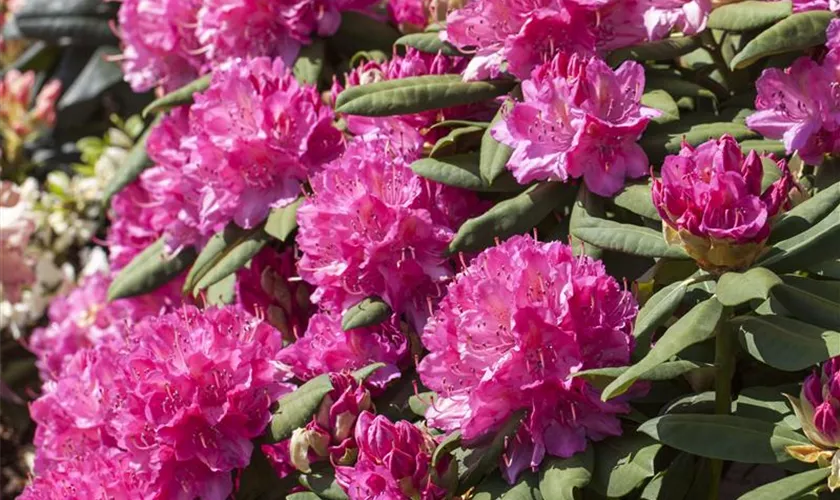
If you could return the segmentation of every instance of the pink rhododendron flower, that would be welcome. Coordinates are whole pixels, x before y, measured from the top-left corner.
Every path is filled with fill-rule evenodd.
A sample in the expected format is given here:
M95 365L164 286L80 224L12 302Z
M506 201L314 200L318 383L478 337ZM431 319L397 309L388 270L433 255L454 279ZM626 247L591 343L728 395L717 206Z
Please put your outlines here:
M352 500L365 500L373 498L386 498L396 500L406 500L416 498L434 500L446 498L447 490L435 482L443 476L449 465L449 459L445 458L439 461L436 467L431 466L431 456L437 444L431 436L418 427L407 421L392 422L382 415L375 416L366 410L357 418L355 432L355 438L359 451L358 459L354 467L336 466L336 480Z
M642 66L634 62L624 62L615 72L599 58L565 57L561 54L549 63L535 70L532 78L522 83L523 100L515 104L504 120L496 125L492 133L497 140L516 149L507 166L522 184L535 180L564 181L582 176L589 190L604 196L611 196L622 188L626 179L646 176L649 166L647 157L637 142L652 116L657 116L657 111L641 105L640 101L644 86L644 72Z
M794 407L801 422L803 430L811 442L824 449L840 449L840 356L824 362L821 368L807 377L803 384L799 402L795 401Z
M736 269L749 266L757 257L769 235L771 221L786 205L793 180L784 160L777 162L783 176L762 192L761 185L763 170L761 157L752 150L745 158L739 145L731 136L725 135L717 140L711 140L695 148L684 143L679 155L669 155L663 164L661 179L654 179L652 195L654 204L661 215L666 239L669 243L681 245L706 270Z
M333 389L323 399L317 412L306 426L295 430L291 438L273 445L263 445L262 450L272 462L279 476L284 477L295 470L307 473L311 472L311 463L329 460L331 464L350 465L356 460L357 452L354 436L355 422L360 413L372 408L371 396L367 389L356 381L352 375L347 372L328 374Z
M336 313L320 312L312 317L305 335L279 353L278 360L288 366L289 370L299 379L306 380L325 373L359 369L376 362L387 363L386 367L378 370L367 380L373 387L381 387L391 380L399 377L400 370L409 360L411 343L395 318L377 325L344 331L341 325L341 317Z
M343 145L341 133L333 125L333 111L325 105L315 87L301 86L281 61L264 58L248 60L234 59L222 64L214 74L210 87L203 93L196 96L190 117L192 130L196 136L190 161L185 168L185 174L201 184L198 219L200 233L207 235L219 231L232 220L242 228L251 228L263 221L271 208L287 205L300 196L300 183L341 152Z
M297 213L299 228L297 243L303 255L299 263L300 276L317 287L312 300L329 309L342 310L369 296L380 296L398 314L406 312L413 322L420 324L424 321L427 297L437 294L435 284L451 275L451 266L444 253L460 224L482 206L472 193L432 182L415 175L408 165L419 156L416 150L400 150L400 146L382 137L376 139L360 137L353 141L344 155L311 179L313 193L300 207Z
M587 257L575 257L569 247L558 242L542 243L519 235L481 253L447 288L447 293L422 335L423 344L430 352L417 367L423 383L440 396L425 414L430 425L448 430L461 430L463 439L470 442L498 429L520 409L527 412L516 437L507 444L506 459L502 464L503 474L510 484L525 467L538 467L545 454L566 458L586 448L587 441L622 434L617 414L629 412L629 406L619 398L602 403L599 391L580 378L571 378L577 371L628 364L633 342L630 334L638 309L632 294L623 290L615 279L606 274L604 265Z
M697 34L705 29L707 19L712 7L710 0L648 0L649 5L644 14L644 25L651 40L661 39L669 35L675 28L687 35Z
M793 12L796 13L815 10L830 10L834 12L840 11L840 1L836 0L793 0Z
M22 195L21 190L16 184L8 181L0 181L0 255L0 290L4 298L12 302L18 302L21 297L22 288L33 283L36 277L34 272L35 258L27 250L30 238L36 229L36 225L31 213L33 209Z
M747 118L747 125L768 138L782 140L789 154L797 151L805 162L811 164L821 164L825 154L840 152L840 84L836 79L835 69L828 64L821 65L807 57L801 57L785 70L771 68L764 70L756 85L758 92L755 105L758 111Z
M427 11L427 4L430 0L388 0L387 6L389 18L404 31L422 31L428 22L429 15Z
M349 131L357 135L393 135L396 131L404 136L404 141L408 143L416 142L419 148L425 142L433 143L450 131L444 127L430 128L440 121L454 119L489 119L491 110L483 104L478 104L386 117L371 117L348 115L344 116ZM463 70L467 62L465 58L423 53L413 48L408 48L404 57L395 53L392 58L384 62L369 61L348 73L344 87L334 84L332 91L334 99L345 88L382 81L402 79L415 76L436 75L459 73Z
M236 274L236 292L237 302L255 316L264 316L269 323L280 331L286 340L294 340L305 332L313 307L309 299L311 286L296 277L296 267L292 248L279 252L271 248L264 248L252 259L251 265L240 269Z

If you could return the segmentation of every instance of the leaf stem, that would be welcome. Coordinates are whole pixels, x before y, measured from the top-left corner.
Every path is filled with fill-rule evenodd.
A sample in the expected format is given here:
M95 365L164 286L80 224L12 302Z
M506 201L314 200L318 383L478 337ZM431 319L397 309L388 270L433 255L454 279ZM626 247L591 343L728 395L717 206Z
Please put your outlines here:
M715 345L715 413L721 415L727 415L731 413L732 394L731 385L731 380L734 373L735 363L735 348L733 332L725 327L727 319L731 314L730 308L725 308L718 326ZM709 500L718 500L723 469L723 460L711 460L711 475L712 473L709 495Z

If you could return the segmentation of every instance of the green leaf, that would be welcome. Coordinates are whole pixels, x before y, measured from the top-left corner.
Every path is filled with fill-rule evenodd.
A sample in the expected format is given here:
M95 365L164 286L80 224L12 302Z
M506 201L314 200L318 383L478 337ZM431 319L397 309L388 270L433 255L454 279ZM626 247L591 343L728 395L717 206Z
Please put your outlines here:
M687 494L695 475L696 463L695 459L692 455L685 453L680 453L669 465L667 469L659 473L647 484L642 493L640 498L643 500L658 500L681 499L685 498Z
M661 124L679 120L680 116L679 109L675 101L667 91L660 89L655 89L644 94L641 99L641 104L657 109L663 113L659 116L651 121Z
M102 197L107 201L129 184L133 182L152 162L148 156L146 149L147 140L152 131L160 122L163 117L158 117L148 128L133 146L112 178L105 189Z
M663 362L638 376L637 380L660 381L672 379L699 368L709 367L711 365L702 365L692 361L682 360ZM581 371L572 375L573 378L581 377L585 379L597 388L602 388L621 375L631 367L622 366L624 367L611 367L592 369Z
M645 182L643 183L630 183L626 185L623 190L616 195L613 201L616 205L632 212L652 220L662 220L652 201L651 191L651 187L649 183Z
M805 231L824 218L840 205L840 184L835 184L817 193L814 197L802 203L780 216L772 228L770 242L773 243L793 237Z
M479 483L485 476L498 468L500 458L508 442L517 431L524 415L521 411L511 416L502 426L489 443L483 446L468 450L462 460L464 469L459 471L459 489L465 490Z
M767 190L770 186L781 178L782 173L777 164L772 158L764 157L761 160L763 169L763 173L761 185L761 191L763 192Z
M604 251L600 248L585 242L573 236L574 231L579 227L585 226L589 220L606 217L606 211L604 205L604 199L590 192L585 185L581 185L576 194L576 198L572 206L569 221L569 230L570 242L573 251L577 256L581 253L599 261L603 256Z
M806 230L792 237L777 243L754 264L766 267L778 273L795 271L811 264L840 256L840 226L837 222L840 218L840 204L833 211L817 223Z
M663 91L675 98L690 97L702 97L717 100L716 95L707 88L686 79L679 74L659 73L654 73L646 78L645 87L648 92L659 90Z
M665 324L672 316L681 303L686 294L687 288L691 282L690 279L673 283L661 289L649 299L639 311L636 320L633 333L637 340L636 351L641 351L644 355L649 351L652 335L656 329Z
M565 459L552 457L545 460L540 472L539 488L543 497L550 500L575 500L575 490L581 489L587 486L591 480L594 467L594 452L592 446L588 446L585 450Z
M451 156L474 150L486 130L487 126L475 125L456 127L445 136L436 141L429 155L434 158ZM476 169L478 165L478 158L476 155Z
M336 99L336 112L366 116L388 116L413 113L485 101L504 94L511 90L516 83L508 80L476 81L464 82L460 75L430 75L383 81L347 88Z
M426 158L415 161L411 166L412 170L418 175L440 183L473 191L504 192L523 190L525 186L519 185L511 175L496 180L491 187L481 176L479 170L479 155L472 153L439 158Z
M266 221L264 230L267 234L280 241L285 242L292 233L297 227L297 220L296 215L298 209L305 199L301 196L290 204L283 207L272 209Z
M723 306L713 297L697 305L681 318L667 330L643 359L629 368L604 389L601 397L604 401L623 394L641 375L666 361L687 347L703 341L714 336L715 331L723 313Z
M786 371L797 371L802 370L840 354L840 333L786 317L771 314L762 316L741 316L733 319L732 323L739 327L739 336L742 346L756 359L775 368Z
M759 487L740 496L737 500L798 500L816 485L823 482L830 475L831 469L827 467L795 474Z
M786 156L786 148L781 141L765 139L748 139L740 142L740 146L744 154L748 154L752 150L753 150L760 154L774 154L778 156Z
M177 276L195 260L195 252L192 248L184 249L176 257L169 257L165 255L165 243L163 237L152 244L139 254L126 266L119 272L110 285L108 291L108 301L145 294L155 290Z
M325 42L321 39L315 39L310 45L306 45L302 47L292 69L295 77L301 84L317 85L324 66L325 48Z
M510 104L503 104L494 117L490 125L485 132L481 142L480 157L480 172L481 176L488 184L492 185L496 179L506 171L507 164L513 153L513 149L506 145L499 143L496 139L492 137L492 130L495 125L504 118L505 111Z
M752 30L772 24L787 17L792 14L792 5L789 0L781 1L769 1L748 0L740 2L723 5L712 10L707 21L707 28L738 32Z
M404 35L394 42L394 45L414 48L421 52L432 54L436 54L440 53L447 56L464 56L457 48L447 42L441 41L439 32L426 32L424 33L415 33Z
M367 297L347 310L342 317L342 330L348 331L353 329L376 325L390 318L392 311L389 305L377 297Z
M102 93L123 81L123 74L118 64L105 58L121 53L116 47L106 47L99 47L93 54L79 75L61 97L57 105L58 110L63 110L101 98Z
M611 437L594 444L595 459L593 475L589 487L602 496L613 498L623 498L641 485L644 480L654 475L654 461L662 446L645 435L629 432L619 437Z
M782 282L781 278L771 271L763 267L756 267L742 273L738 272L727 272L719 278L716 290L716 295L721 304L725 306L737 306L755 299L766 299L769 295L771 289Z
M519 481L515 484L502 496L502 500L544 500L540 490L538 480L536 475L530 472L525 472L520 476Z
M20 5L15 14L14 20L19 30L26 38L67 45L68 41L73 44L93 46L116 45L118 40L109 24L114 15L116 7L94 0L64 0L60 2L49 0L28 0Z
M612 66L629 59L638 61L657 60L670 60L682 55L690 53L700 47L699 37L687 37L686 36L669 38L662 40L632 46L619 49L609 54L606 61Z
M437 397L434 392L428 391L430 392L425 392L414 395L409 398L409 407L414 414L419 416L424 417L427 410Z
M784 450L788 446L810 444L805 437L785 427L775 425L759 420L729 415L671 414L652 419L640 426L638 431L646 434L666 445L681 451L708 458L755 464L773 464L786 462L794 459Z
M299 480L300 484L305 487L316 493L318 497L327 500L347 500L348 496L335 480L335 472L330 466L320 466L311 473L300 475Z
M234 303L235 299L236 274L232 274L212 285L207 288L206 296L206 300L209 305L221 306Z
M826 40L825 32L831 20L835 18L833 13L826 11L809 11L791 15L761 33L749 42L730 62L730 69L742 69L751 65L762 58L777 54L800 51L808 48L825 44Z
M696 123L686 122L685 118L678 123L671 123L663 125L652 125L648 127L640 142L642 146L651 158L655 160L663 158L667 154L675 154L679 152L683 140L693 146L697 146L711 139L716 139L725 134L731 135L738 141L760 137L757 133L740 123L722 122L706 122Z
M449 247L449 253L478 251L491 246L496 238L503 240L513 235L525 233L534 227L550 213L561 201L564 190L568 189L566 184L551 182L537 184L518 195L505 201L500 202L480 216L467 220L459 229Z
M441 440L433 453L431 459L432 466L435 468L441 459L449 455L452 451L460 446L461 440L461 431L454 431Z
M793 315L810 323L825 328L840 331L840 288L833 287L829 295L824 295L785 284L775 287L771 293L774 299Z
M661 233L650 228L629 224L625 224L605 219L593 218L588 218L579 222L577 226L571 230L573 236L585 242L600 248L639 256L655 258L664 257L678 259L689 259L688 255L679 247L670 245L665 241Z
M293 493L286 496L286 500L321 500L321 497L314 493L310 492L296 492L298 493Z
M502 478L500 474L489 478L476 486L471 495L469 500L501 500L511 487Z
M360 12L346 11L341 14L342 21L336 33L327 40L331 48L335 52L349 56L361 51L379 50L388 54L392 53L392 46L400 36L399 32L389 24L373 18Z
M212 75L208 74L197 79L190 83L155 100L151 103L143 110L142 114L145 118L148 114L164 112L179 106L193 103L195 93L199 93L204 91L209 87Z
M225 229L212 237L198 256L185 281L183 291L188 294L191 290L195 294L234 273L241 268L263 248L267 241L267 236L260 226L250 229L243 229L231 222Z

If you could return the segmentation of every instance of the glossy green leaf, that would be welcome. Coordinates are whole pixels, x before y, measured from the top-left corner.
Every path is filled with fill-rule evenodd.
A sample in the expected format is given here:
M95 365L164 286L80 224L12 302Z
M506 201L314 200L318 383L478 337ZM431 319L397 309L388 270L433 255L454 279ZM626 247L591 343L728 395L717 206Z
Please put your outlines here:
M805 231L827 216L840 205L840 184L835 184L818 193L813 197L780 216L773 226L770 238L772 244L795 236Z
M491 187L481 176L479 170L479 156L475 154L462 154L453 156L438 158L426 158L415 161L411 166L412 170L422 177L444 184L474 191L505 192L525 190L525 186L519 184L510 175L497 179Z
M267 236L261 227L250 229L242 229L231 222L225 229L212 237L199 254L185 281L184 288L185 293L191 292L195 294L227 277L246 265L267 243Z
M230 275L207 288L206 295L206 300L209 305L220 306L234 303L235 299L236 274L230 274Z
M392 312L390 306L378 297L367 297L348 309L343 315L342 320L342 329L346 331L359 328L376 325L385 321L391 316Z
M789 0L775 1L746 0L738 3L732 3L713 9L709 16L707 23L707 28L731 31L745 31L757 29L774 23L787 17L792 14L792 4Z
M450 253L477 251L493 245L496 238L503 240L512 235L525 233L534 227L552 211L562 201L564 192L569 187L564 183L546 182L533 186L522 193L510 199L500 202L480 216L467 220L459 229L449 247Z
M695 475L696 469L696 460L692 455L685 453L680 453L674 460L669 463L668 468L656 475L645 487L640 496L641 500L661 500L684 499L689 490Z
M499 475L489 477L474 488L470 497L470 500L501 500L511 487L500 475Z
M683 280L669 285L661 289L650 298L639 311L636 320L633 333L637 340L636 351L642 351L644 355L649 351L652 335L656 329L665 324L672 316L681 303L686 294L687 288L692 280Z
M662 40L641 44L623 48L614 51L608 55L607 61L610 65L614 66L623 61L629 59L638 61L657 60L669 60L691 52L700 47L699 37L683 37L673 37Z
M778 156L786 156L786 149L783 142L779 141L766 139L749 139L741 141L739 144L744 154L747 154L753 150L760 154L774 154Z
M476 485L486 476L498 468L500 459L508 441L517 432L523 417L523 412L517 412L508 419L501 428L492 438L488 444L468 450L462 460L463 466L459 473L459 489L464 490ZM467 446L467 442L462 445Z
M644 373L667 361L687 347L713 337L723 312L723 306L714 297L695 306L667 330L643 359L629 368L604 389L601 397L605 401L622 394Z
M264 231L269 235L278 240L285 242L298 226L296 217L298 209L303 202L304 197L300 197L288 206L272 209L265 223Z
M641 103L646 106L654 108L661 112L661 116L651 119L656 123L666 123L679 120L680 116L679 109L676 102L670 94L664 90L660 89L656 89L642 94Z
M662 125L650 125L639 143L652 159L661 159L667 154L675 154L679 152L683 140L694 147L711 139L716 139L725 134L731 135L739 141L761 137L757 133L740 123L724 122L708 122L692 123L682 120L678 123L670 123Z
M738 272L726 272L719 278L716 291L716 295L721 304L725 306L737 306L755 299L766 299L769 295L771 289L782 282L781 278L771 271L763 267L756 267L742 273Z
M349 56L361 51L368 51L377 50L391 55L393 45L400 36L400 32L390 25L361 12L346 11L341 14L341 23L336 33L327 40L330 47L335 52Z
M676 73L653 73L646 77L645 86L647 92L652 92L656 90L660 90L677 99L684 97L717 99L716 95L709 89L692 81L688 80Z
M830 292L826 295L784 284L774 288L771 294L784 308L795 316L814 325L840 332L840 287L830 285L837 283L829 283L827 288Z
M311 44L303 46L293 66L293 73L296 79L302 84L315 85L319 82L320 76L324 66L325 50L325 42L321 39L315 39Z
M611 437L594 444L595 457L593 474L589 487L599 494L612 498L623 498L641 485L643 481L654 475L654 461L662 446L647 436L637 433L628 432L618 437Z
M795 474L773 482L763 485L740 496L737 500L798 500L816 485L823 483L830 473L830 468L826 467Z
M826 42L826 29L831 20L835 18L834 14L828 11L817 10L794 14L782 20L761 33L750 41L730 62L730 68L735 69L741 69L751 65L762 58L777 54L799 51L812 47L822 45Z
M93 0L63 0L59 2L52 0L29 0L21 3L15 12L14 21L21 34L26 38L45 41L55 44L69 44L95 46L116 45L118 40L110 25L116 9L113 5Z
M840 226L837 222L840 218L840 204L824 218L809 228L794 236L776 243L756 264L770 269L778 273L795 271L814 263L834 258L840 257Z
M148 138L152 131L161 122L161 117L158 117L148 128L133 146L104 190L103 197L106 201L110 200L113 196L135 180L146 168L153 164L147 153L146 148Z
M450 44L441 40L439 32L425 32L423 33L413 33L402 36L393 45L414 48L421 52L432 54L436 54L440 53L447 56L464 56L457 48Z
M188 84L155 100L146 107L143 111L143 116L147 116L150 114L164 112L179 106L193 103L195 93L199 93L204 91L209 87L212 75L208 74L199 78Z
M426 75L393 80L388 80L347 88L336 99L336 112L366 116L387 116L413 113L479 102L505 94L513 88L514 82L506 80L480 81L465 82L460 75Z
M660 232L646 227L620 223L605 219L589 218L579 222L577 226L571 229L572 235L585 242L606 250L610 250L645 257L657 258L664 257L678 259L689 259L688 255L680 247L669 245L665 240Z
M310 492L296 492L298 493L293 493L286 496L286 500L323 500L317 494Z
M732 323L739 327L739 337L742 345L753 357L775 368L786 371L797 371L802 370L840 354L840 332L827 329L790 318L776 315L764 315L762 316L741 316L733 319Z
M140 295L153 291L173 279L191 264L195 260L196 254L192 248L183 249L176 257L165 256L165 243L163 237L149 246L120 271L110 284L108 291L108 301Z
M544 498L552 500L575 500L575 491L586 487L591 480L594 467L594 452L592 446L588 446L585 450L565 459L553 457L547 458L541 468L540 473L539 489Z
M432 466L436 467L440 460L449 455L451 451L459 447L461 442L461 431L454 431L439 441L438 445L433 452L431 459Z
M105 46L97 49L90 58L78 76L64 92L57 104L57 109L61 111L81 104L88 103L96 99L100 99L103 93L123 81L123 74L119 64L107 58L120 54L119 48Z
M479 125L470 125L466 126L460 126L453 129L445 136L436 141L429 155L434 158L445 157L461 154L472 151L478 146L483 135L487 127ZM476 166L478 163L478 157L476 153Z
M502 496L502 500L543 500L543 496L540 490L539 483L537 476L530 472L525 472L519 477L517 482Z
M637 380L659 381L672 379L696 369L710 366L712 365L703 365L692 361L682 360L668 361L654 367L638 376ZM605 387L611 382L623 374L629 367L624 366L620 367L611 367L591 369L578 372L571 377L576 378L581 377L589 381L593 386L601 388Z
M794 460L784 449L788 446L810 444L805 437L787 428L759 420L729 415L671 414L654 418L641 425L638 431L648 435L665 445L689 453L708 458L755 464L774 464Z
M319 498L326 500L347 500L348 496L335 480L335 472L330 466L321 466L313 469L311 473L300 475L299 480L300 484L318 495Z
M504 118L504 114L509 105L502 105L494 117L490 125L485 132L481 142L480 157L480 173L482 178L490 185L507 170L506 166L513 153L513 149L506 145L499 143L492 135L493 126Z
M662 220L653 203L651 193L651 187L649 183L645 182L643 183L630 183L626 185L623 190L614 197L613 202L618 206L649 219L654 220Z

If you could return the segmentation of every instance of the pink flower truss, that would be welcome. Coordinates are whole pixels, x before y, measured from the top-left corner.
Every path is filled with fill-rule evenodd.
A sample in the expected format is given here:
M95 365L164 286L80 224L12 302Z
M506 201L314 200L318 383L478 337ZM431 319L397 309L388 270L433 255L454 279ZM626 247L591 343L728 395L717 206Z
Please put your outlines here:
M826 47L828 51L823 62L823 66L830 72L834 73L836 81L840 81L840 19L835 19L830 22L826 32L826 39L827 37Z
M430 111L387 117L368 117L353 115L345 116L348 128L354 134L371 136L392 134L396 131L404 135L406 142L415 142L420 146L425 142L433 143L450 131L443 127L429 128L440 121L451 119L489 119L489 109L483 105L468 105ZM438 75L460 73L466 65L467 60L463 58L428 54L409 47L403 57L395 53L387 62L370 61L347 74L345 86L334 85L332 90L334 98L345 88L382 81L401 79L415 76Z
M429 16L426 5L430 0L388 0L387 7L390 19L399 26L422 30L427 25Z
M299 225L297 243L303 255L299 263L300 276L317 287L312 300L327 308L341 311L368 296L380 296L398 314L406 312L414 323L423 323L427 298L435 293L437 283L451 275L451 266L444 253L458 226L482 205L472 193L431 182L414 174L409 165L419 154L413 150L399 150L400 146L382 137L374 139L360 137L353 141L344 155L311 179L313 194L300 207L297 214Z
M647 30L649 38L653 40L664 38L675 28L687 35L697 34L705 29L708 15L711 10L711 0L648 0L648 7L644 14L644 25Z
M640 101L644 86L644 72L642 66L634 62L625 62L614 72L599 58L581 58L575 55L568 59L561 54L549 63L535 70L532 78L522 83L523 101L515 104L505 119L493 128L494 138L516 149L507 166L521 184L541 180L565 181L570 178L582 177L591 191L604 196L611 196L622 188L627 177L636 178L647 174L649 167L647 157L637 142L652 116L657 116L657 111L641 105Z
M343 332L340 315L321 311L312 317L305 335L279 353L278 360L288 366L290 371L300 380L308 380L318 375L345 370L355 370L376 362L382 362L388 364L373 374L367 381L375 387L381 387L391 380L399 377L400 369L410 362L410 342L395 318L375 326L359 328Z
M752 150L745 158L737 142L728 134L717 140L711 140L695 148L685 144L679 154L667 156L663 165L661 179L654 179L652 195L654 203L664 222L666 239L671 243L678 243L705 268L742 268L752 263L769 235L772 218L786 206L793 180L784 160L777 162L783 176L763 192L761 186L763 171L761 157Z
M816 10L830 10L834 12L840 11L840 1L836 0L793 0L793 12L795 13Z
M296 267L292 248L279 252L271 248L265 248L252 259L250 266L240 269L236 274L236 301L252 314L265 317L267 321L280 331L286 340L293 340L305 332L313 307L310 301L310 286L296 277Z
M202 311L185 305L181 310L142 322L134 328L119 361L122 372L116 381L119 408L114 411L113 424L117 445L132 454L134 461L155 474L153 489L164 498L200 498L222 500L232 491L231 471L249 464L253 445L250 441L262 433L270 418L269 406L280 396L293 388L282 381L288 376L273 361L282 347L282 336L274 329L236 307L212 308Z
M396 500L419 498L426 500L445 499L447 490L435 483L435 479L442 477L449 465L449 459L441 460L434 469L431 464L431 456L437 444L431 436L408 421L399 421L395 424L382 415L375 416L369 412L363 412L356 421L355 439L359 449L358 459L354 467L336 466L336 480L352 500L365 500L375 498L386 498Z
M185 174L201 185L197 228L204 236L219 231L232 220L241 227L250 228L263 221L271 208L287 205L300 195L300 183L341 152L343 145L341 133L334 127L332 110L322 102L315 87L301 86L281 61L264 58L250 60L234 59L222 64L214 74L209 90L197 96L191 110L191 127L196 136L190 161L185 168Z
M570 248L560 243L540 243L528 237L517 236L480 254L449 286L445 298L423 333L423 343L430 352L420 363L418 371L424 384L439 394L439 398L426 414L430 425L448 430L460 429L464 440L471 441L497 430L515 411L528 411L516 438L509 442L501 469L511 484L522 469L539 466L545 454L566 458L586 448L587 441L622 434L617 414L629 411L627 404L617 399L602 403L599 392L582 379L571 377L576 371L628 364L633 343L630 333L638 310L634 297L605 272L604 265L587 257L574 257Z
M788 152L798 151L803 160L810 164L820 164L825 154L840 152L840 84L836 79L836 69L829 64L821 65L807 57L801 57L785 70L771 68L764 70L756 85L758 92L756 103L757 112L747 118L747 125L768 138L782 140Z
M124 0L121 5L118 16L123 47L123 69L126 80L136 92L142 92L161 85L166 91L171 91L195 79L202 69L204 63L199 50L199 43L192 28L196 23L196 13L202 0Z
M820 370L808 376L803 384L798 409L799 416L802 421L802 426L806 434L813 443L823 448L834 449L840 448L840 356L824 362Z

